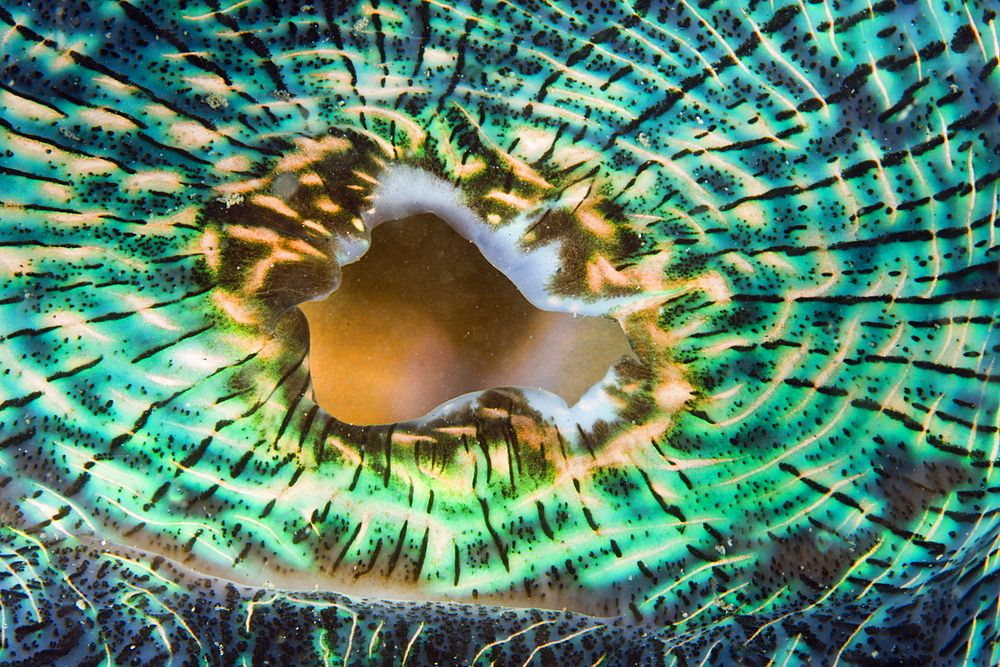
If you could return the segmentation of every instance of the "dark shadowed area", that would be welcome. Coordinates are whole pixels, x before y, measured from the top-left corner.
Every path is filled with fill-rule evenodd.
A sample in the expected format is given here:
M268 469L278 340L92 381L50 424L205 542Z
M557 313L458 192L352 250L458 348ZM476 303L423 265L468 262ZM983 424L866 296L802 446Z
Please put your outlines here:
M375 424L418 418L449 399L469 392L501 386L535 387L552 391L572 405L623 355L632 354L627 339L615 320L541 311L528 302L509 279L487 262L477 248L437 217L429 214L385 223L374 229L371 248L360 260L343 268L343 284L326 300L301 304L310 324L310 364L318 402L335 417L352 423Z

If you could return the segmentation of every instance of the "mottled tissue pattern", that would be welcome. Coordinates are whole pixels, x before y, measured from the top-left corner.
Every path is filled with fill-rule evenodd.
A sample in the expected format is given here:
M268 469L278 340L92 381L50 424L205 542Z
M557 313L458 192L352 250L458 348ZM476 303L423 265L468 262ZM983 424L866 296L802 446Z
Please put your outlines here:
M11 665L988 665L997 663L1000 458L997 208L1000 171L1000 51L994 2L532 2L414 2L51 0L2 3L0 25L0 663ZM395 195L419 209L438 209L451 188L450 216L541 306L615 317L624 327L640 360L622 362L572 411L541 391L502 388L456 401L418 422L364 427L342 424L311 400L306 321L295 305L335 289L340 265L363 252L380 203ZM439 184L398 193L405 182Z

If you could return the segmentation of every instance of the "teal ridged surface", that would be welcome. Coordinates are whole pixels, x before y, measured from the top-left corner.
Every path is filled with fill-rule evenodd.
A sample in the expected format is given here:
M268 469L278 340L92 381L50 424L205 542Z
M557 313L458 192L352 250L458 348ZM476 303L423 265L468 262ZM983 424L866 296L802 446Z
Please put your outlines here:
M998 200L1000 189L1000 47L992 2L607 3L531 2L155 2L4 3L0 19L0 663L15 665L782 665L991 665L997 663L1000 427ZM332 291L342 263L365 249L374 212L409 178L421 185L401 196L424 208L457 192L467 233L540 305L616 317L637 350L572 410L542 392L502 388L458 401L416 422L362 427L343 424L312 401L305 317L293 306Z

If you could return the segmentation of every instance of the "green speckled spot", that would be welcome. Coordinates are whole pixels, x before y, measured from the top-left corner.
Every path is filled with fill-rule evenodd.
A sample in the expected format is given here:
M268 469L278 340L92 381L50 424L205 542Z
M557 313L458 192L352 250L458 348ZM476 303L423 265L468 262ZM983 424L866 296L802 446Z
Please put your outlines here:
M57 665L278 664L397 665L996 664L999 423L997 358L1000 90L996 13L989 2L692 3L430 2L92 2L6 3L0 18L0 663ZM365 251L373 224L427 209L466 235L540 307L615 317L640 359L619 364L573 408L536 389L500 388L452 401L419 421L365 428L343 424L312 401L306 320L295 305L335 290L341 265Z

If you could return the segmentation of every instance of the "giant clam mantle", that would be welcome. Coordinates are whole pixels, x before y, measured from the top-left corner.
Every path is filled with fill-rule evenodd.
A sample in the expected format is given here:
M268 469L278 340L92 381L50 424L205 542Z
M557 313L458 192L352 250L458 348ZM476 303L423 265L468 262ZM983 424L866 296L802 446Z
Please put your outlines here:
M5 3L0 44L0 267L0 654L10 664L798 664L996 664L998 484L992 474L1000 456L997 350L1000 51L992 2L725 3L391 2L92 2ZM311 400L305 320L295 305L335 289L340 265L363 253L373 223L419 210L433 210L471 239L540 307L616 317L640 359L619 364L572 409L542 392L501 388L453 401L419 421L365 428L340 423Z

